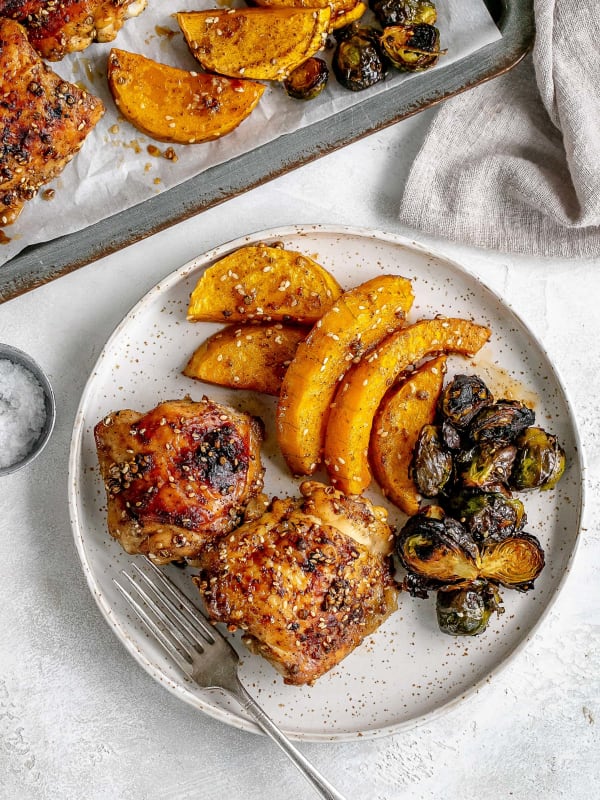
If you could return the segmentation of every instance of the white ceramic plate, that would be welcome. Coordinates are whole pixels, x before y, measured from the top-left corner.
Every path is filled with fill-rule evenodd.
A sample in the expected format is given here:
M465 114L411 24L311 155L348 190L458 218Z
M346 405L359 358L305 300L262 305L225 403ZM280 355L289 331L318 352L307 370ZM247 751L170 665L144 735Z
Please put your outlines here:
M107 534L104 489L98 473L92 426L111 411L123 408L148 410L160 402L189 394L197 400L205 393L216 400L262 415L269 434L264 449L267 491L272 495L296 494L297 484L287 473L275 443L272 398L208 386L184 377L180 372L194 348L219 326L185 322L189 294L205 267L246 243L281 241L289 248L310 255L334 274L345 289L381 273L398 273L412 279L416 298L410 321L438 314L469 317L492 328L492 339L472 362L452 358L448 374L472 369L482 375L498 398L508 391L534 405L538 422L556 434L567 451L568 468L555 491L531 493L524 498L529 521L527 529L542 541L548 563L531 593L503 590L506 614L494 618L484 635L467 639L445 636L437 629L433 596L424 601L401 595L399 611L336 668L311 687L287 687L269 663L243 651L242 680L279 726L293 738L318 741L372 737L392 733L435 715L471 694L525 644L560 589L576 545L583 501L582 460L577 431L563 387L541 344L502 300L456 264L401 237L358 229L306 226L259 232L213 250L182 267L150 291L122 321L104 348L86 386L76 418L70 459L69 498L75 540L89 585L99 607L121 641L150 674L191 705L230 724L255 731L254 724L220 693L196 689L172 664L127 611L111 580L132 561ZM193 594L188 571L169 566L171 577ZM392 508L391 522L402 524L402 515ZM368 492L373 500L384 502L377 489Z

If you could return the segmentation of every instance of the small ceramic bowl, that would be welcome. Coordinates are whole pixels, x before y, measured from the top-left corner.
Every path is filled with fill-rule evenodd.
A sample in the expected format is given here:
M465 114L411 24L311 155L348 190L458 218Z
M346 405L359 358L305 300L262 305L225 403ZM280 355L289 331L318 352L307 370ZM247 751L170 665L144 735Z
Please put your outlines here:
M6 344L0 343L0 360L8 360L27 369L36 379L42 388L44 396L45 412L45 421L37 439L30 448L27 454L13 463L0 468L0 477L11 474L24 467L36 458L41 452L47 443L53 430L56 416L55 398L51 384L39 365L26 353L16 348Z

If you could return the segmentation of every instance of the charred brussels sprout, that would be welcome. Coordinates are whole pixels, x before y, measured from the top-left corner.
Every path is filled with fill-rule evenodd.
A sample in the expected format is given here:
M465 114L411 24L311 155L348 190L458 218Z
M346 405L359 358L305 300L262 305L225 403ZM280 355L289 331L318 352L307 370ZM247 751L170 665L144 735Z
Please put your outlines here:
M528 427L516 440L517 454L510 478L510 486L517 490L527 490L536 488L547 489L553 488L561 478L565 468L565 454L556 437L539 427Z
M386 56L392 65L400 70L413 72L425 70L435 65L439 59L440 51L440 37L438 29L431 25L423 23L412 25L397 25L384 28L381 38L381 45Z
M434 425L425 425L421 430L414 451L411 466L412 477L419 492L425 497L434 497L438 495L449 481L452 475L453 467L452 455L445 447L440 435L440 429Z
M474 442L485 442L504 443L514 441L523 430L533 424L535 420L535 413L522 402L501 400L484 408L474 417L469 426L468 431L471 438Z
M464 487L490 491L499 490L505 485L509 477L517 451L516 446L509 444L486 444L479 445L474 449L471 459L464 464L460 472L460 481Z
M482 633L486 628L493 612L501 613L503 610L499 593L496 588L484 581L479 581L465 587L437 591L436 612L438 624L442 632L456 636L472 636Z
M346 88L356 92L367 88L384 79L386 74L386 69L379 43L378 32L374 29L351 24L344 32L337 37L339 40L333 56L332 67L337 80Z
M371 0L369 5L382 27L397 25L424 23L434 25L437 19L437 12L434 4L428 0Z
M407 571L426 579L430 587L475 580L479 573L477 562L478 556L477 546L462 526L449 516L439 520L421 512L409 519L398 535L396 542L396 552L401 562Z
M526 523L526 515L523 503L518 498L508 497L500 493L463 491L451 496L447 503L447 512L460 521L477 541L492 540L499 540L511 535L523 529Z
M444 389L440 396L439 403L440 411L446 421L456 428L461 429L465 428L477 413L483 408L492 404L494 399L491 393L485 384L477 375L457 375Z
M422 428L413 452L411 475L420 493L427 498L435 497L434 505L426 505L407 521L396 537L395 552L406 572L401 587L414 597L427 598L432 591L437 594L436 611L440 630L451 635L475 635L483 632L493 611L502 612L499 587L525 592L532 589L545 564L545 553L536 537L524 531L527 520L524 504L511 491L554 488L565 470L565 454L556 437L534 424L535 413L522 402L505 399L496 401L483 381L477 376L458 375L441 391L434 421Z
M525 533L521 533L496 542L486 543L482 550L481 565L481 574L489 580L520 591L527 591L533 588L534 582L541 572L545 564L545 557L544 552L538 540L532 535Z
M323 90L327 83L329 74L327 64L321 58L311 57L291 72L283 83L284 88L289 96L295 99L306 100L311 100L318 96Z

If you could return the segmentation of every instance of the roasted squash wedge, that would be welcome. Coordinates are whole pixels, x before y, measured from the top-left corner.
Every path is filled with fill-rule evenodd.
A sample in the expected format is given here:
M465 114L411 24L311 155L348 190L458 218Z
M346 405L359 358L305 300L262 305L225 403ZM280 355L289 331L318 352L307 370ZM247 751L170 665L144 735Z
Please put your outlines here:
M206 70L231 77L281 81L296 67L323 47L329 27L331 11L329 6L322 8L263 8L215 9L207 11L181 12L177 14L177 20L189 47L194 56Z
M324 8L329 6L331 10L331 15L329 29L333 30L348 24L359 19L366 12L367 8L365 4L356 0L309 0L267 0L254 0L255 5L266 8L282 8L286 7L297 8L305 8L309 6L313 8Z
M186 376L206 382L238 389L244 389L278 396L285 372L299 344L307 334L307 329L277 324L256 324L258 325L229 326L210 337L196 349L183 371Z
M267 321L272 322L291 322L310 325L317 321L342 293L342 289L332 275L312 259L297 252L263 244L240 248L217 262L207 269L197 283L191 295L187 317L191 321L234 322Z
M333 3L330 24L330 30L336 30L349 25L360 20L367 11L367 5L361 2L356 2L347 8L343 6L338 8Z
M231 79L214 75L193 73L156 62L141 55L113 48L108 57L108 84L117 107L123 116L140 131L159 141L183 144L201 143L216 139L234 130L255 109L266 87L259 82Z
M386 392L402 372L425 357L436 353L453 352L469 355L475 354L487 341L491 333L487 327L462 319L440 318L421 321L391 334L350 370L337 390L328 421L325 439L325 461L330 479L335 486L346 494L360 494L370 485L371 477L368 461L368 450L373 421L378 408Z
M413 298L412 286L408 279L398 276L384 275L371 280L344 293L313 327L305 341L300 344L283 380L276 416L278 443L291 472L296 475L312 475L321 460L328 416L337 386L351 365L378 341L404 324L405 317L412 304Z
M406 514L413 515L419 510L421 498L410 473L413 451L421 429L424 425L432 423L435 417L437 401L441 392L446 366L446 356L440 356L427 362L386 394L375 415L371 434L369 454L370 463L375 479L387 497Z

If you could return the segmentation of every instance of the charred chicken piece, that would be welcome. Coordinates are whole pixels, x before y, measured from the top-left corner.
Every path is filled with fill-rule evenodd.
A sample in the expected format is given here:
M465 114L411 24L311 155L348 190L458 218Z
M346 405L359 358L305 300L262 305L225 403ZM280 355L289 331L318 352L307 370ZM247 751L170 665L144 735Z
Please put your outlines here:
M26 27L31 45L47 60L56 61L61 59L68 53L82 51L93 42L108 42L113 40L126 20L141 13L145 7L147 0L0 0L0 16L13 19L21 23Z
M300 485L301 498L274 499L269 508L258 520L245 524L207 549L203 555L201 575L195 580L213 620L226 623L230 629L242 628L245 646L267 659L282 673L286 684L310 684L337 664L379 626L396 607L397 597L391 566L392 533L386 522L386 512L363 498L346 496L317 482L307 481Z
M188 399L164 402L145 414L130 410L123 410L110 414L97 424L94 431L101 472L107 492L109 533L129 552L148 555L157 565L179 560L194 563L208 542L231 531L248 516L261 513L265 506L262 495L263 473L260 457L262 426L256 418L204 398L200 403Z
M58 175L81 147L86 137L104 113L104 107L101 100L61 78L46 66L28 42L24 28L12 20L0 18L0 225L11 224L19 215L26 201L32 199L40 187Z

